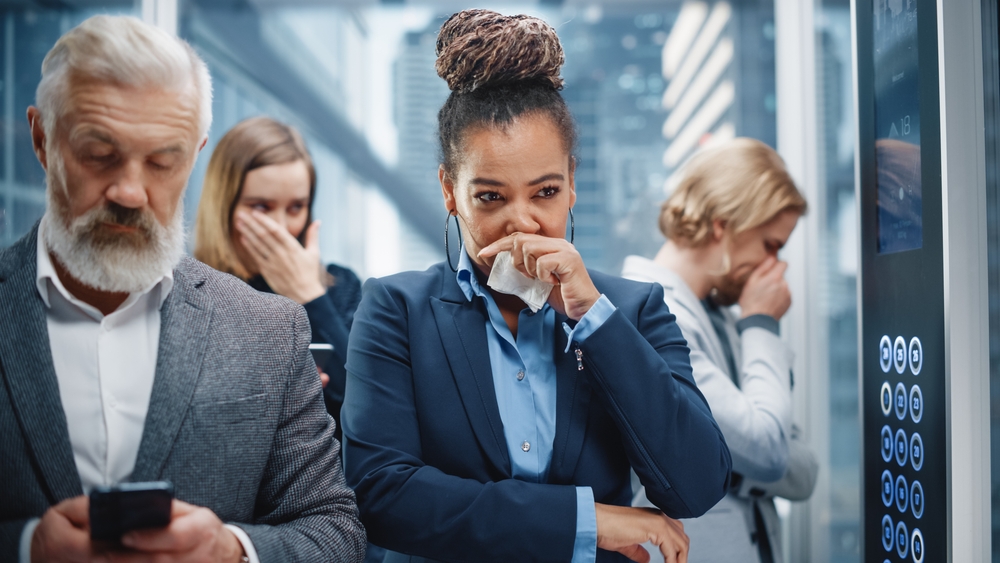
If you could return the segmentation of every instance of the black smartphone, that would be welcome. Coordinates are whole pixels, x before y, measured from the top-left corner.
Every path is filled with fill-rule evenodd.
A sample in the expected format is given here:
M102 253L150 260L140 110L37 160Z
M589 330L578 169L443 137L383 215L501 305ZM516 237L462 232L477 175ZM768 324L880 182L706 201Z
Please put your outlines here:
M171 482L164 481L152 482L126 483L110 487L95 487L90 494L90 502L89 513L90 517L91 539L95 541L118 542L123 534L132 530L167 527L171 520L171 506L174 495L174 488Z
M334 348L333 344L323 343L313 343L308 346L312 354L315 364L322 369L324 368L327 362L331 359Z

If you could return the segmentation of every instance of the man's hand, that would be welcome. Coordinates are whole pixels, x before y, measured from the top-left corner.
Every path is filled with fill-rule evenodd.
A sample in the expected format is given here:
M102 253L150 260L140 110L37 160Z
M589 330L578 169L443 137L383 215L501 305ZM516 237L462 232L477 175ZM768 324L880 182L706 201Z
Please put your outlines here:
M659 549L666 563L688 563L689 539L683 530L683 524L654 509L625 507L595 503L597 522L598 547L607 550L616 551L639 563L648 563L651 557L641 545L649 541Z
M319 239L319 221L314 222L307 228L304 247L288 231L266 215L258 211L249 212L236 212L234 219L244 247L257 263L261 275L275 293L287 297L300 304L305 304L325 294L326 290L321 281L324 273L320 258Z
M64 501L48 509L41 518L32 536L30 550L32 563L51 562L91 562L92 551L89 528L89 498L82 495Z
M760 314L768 315L779 321L791 306L791 294L784 276L788 264L769 256L749 276L740 297L739 303L744 317Z
M122 538L122 544L129 550L103 553L109 563L151 561L163 562L216 563L238 563L244 552L241 544L237 538L210 509L195 506L175 499L172 504L171 524L165 528L152 530L139 530L127 533Z

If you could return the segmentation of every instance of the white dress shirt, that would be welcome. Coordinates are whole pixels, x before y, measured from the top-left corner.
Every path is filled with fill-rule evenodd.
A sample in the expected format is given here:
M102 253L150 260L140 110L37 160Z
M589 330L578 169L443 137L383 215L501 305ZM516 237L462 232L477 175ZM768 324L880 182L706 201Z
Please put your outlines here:
M161 308L173 286L173 274L170 270L141 292L133 293L114 311L107 315L68 292L56 273L42 236L50 218L47 213L40 223L37 242L37 289L45 305L50 346L62 404L67 418L70 441L84 492L88 494L96 486L111 486L127 480L134 469L149 405L156 369L161 321ZM241 529L229 526L243 545L251 562L256 563L257 557L249 538ZM38 522L34 521L24 528L21 545L22 561L29 553L31 536Z

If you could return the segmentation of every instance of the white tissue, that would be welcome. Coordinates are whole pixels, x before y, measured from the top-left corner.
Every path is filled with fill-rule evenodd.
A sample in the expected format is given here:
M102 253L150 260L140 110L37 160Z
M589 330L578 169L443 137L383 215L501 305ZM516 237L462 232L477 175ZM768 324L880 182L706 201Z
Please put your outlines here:
M545 304L554 285L539 280L526 277L514 267L510 251L504 251L497 254L487 284L488 286L498 292L518 296L533 312L537 312Z

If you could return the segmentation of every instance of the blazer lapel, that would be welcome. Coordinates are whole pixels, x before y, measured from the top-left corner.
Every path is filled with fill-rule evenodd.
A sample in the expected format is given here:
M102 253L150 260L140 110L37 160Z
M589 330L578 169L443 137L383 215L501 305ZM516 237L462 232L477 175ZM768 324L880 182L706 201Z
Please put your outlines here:
M155 377L148 410L135 466L131 480L138 482L158 479L188 410L199 377L208 339L212 310L211 300L198 289L205 280L187 276L184 264L190 258L186 258L174 272L174 285L161 310L161 328Z
M82 487L72 450L65 413L61 401L58 384L51 353L44 302L38 294L36 286L37 223L35 229L5 253L0 253L0 319L7 319L0 323L0 372L6 381L16 415L19 421L31 454L36 462L47 490L48 501L52 504L83 494Z
M579 366L573 351L565 352L568 338L562 325L569 317L556 313L554 343L555 348L553 356L556 368L557 389L556 430L553 447L553 455L548 478L550 483L570 483L581 452L586 432L586 423L589 411L589 404L592 396L583 371L579 370Z
M512 471L497 400L488 348L484 314L479 303L469 303L454 281L445 280L445 294L443 299L431 297L431 306L447 359L474 432L490 462L508 478L512 476Z

